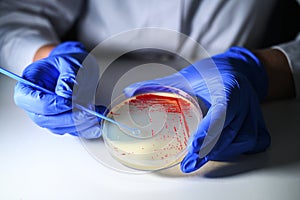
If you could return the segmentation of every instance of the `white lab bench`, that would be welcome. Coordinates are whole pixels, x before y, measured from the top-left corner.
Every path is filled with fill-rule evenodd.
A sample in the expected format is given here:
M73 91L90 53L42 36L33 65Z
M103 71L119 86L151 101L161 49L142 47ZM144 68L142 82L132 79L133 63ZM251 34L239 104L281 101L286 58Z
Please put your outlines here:
M300 192L300 103L296 101L286 101L270 103L263 106L266 122L272 136L272 144L267 152L245 157L235 162L230 163L210 162L196 173L186 176L179 174L174 174L177 168L163 172L134 175L118 172L104 166L96 160L87 152L78 138L66 135L62 136L55 135L46 130L39 127L32 122L25 112L15 105L13 101L13 89L16 81L0 75L0 160L0 200L23 200L48 199L63 200L70 199L74 200L81 199L95 200L100 199L147 199L151 200L166 199L203 199L207 200L214 199L223 199L264 200L268 199L277 200L299 200Z

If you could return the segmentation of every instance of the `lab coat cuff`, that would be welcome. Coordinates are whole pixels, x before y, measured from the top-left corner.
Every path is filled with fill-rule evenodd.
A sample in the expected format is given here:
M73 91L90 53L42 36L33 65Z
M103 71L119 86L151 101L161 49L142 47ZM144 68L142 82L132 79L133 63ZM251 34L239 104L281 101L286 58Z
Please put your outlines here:
M27 66L32 63L32 61L37 51L43 46L51 44L58 44L59 42L59 40L58 39L54 37L50 37L39 35L31 35L26 38L26 40L22 40L21 43L20 48L21 53L27 55L22 62L23 65L21 70L22 70Z
M299 54L300 40L298 40L291 42L282 44L275 46L271 47L274 49L276 49L282 52L286 57L288 61L290 69L292 73L294 81L296 93L296 98L299 99L300 99L300 59Z

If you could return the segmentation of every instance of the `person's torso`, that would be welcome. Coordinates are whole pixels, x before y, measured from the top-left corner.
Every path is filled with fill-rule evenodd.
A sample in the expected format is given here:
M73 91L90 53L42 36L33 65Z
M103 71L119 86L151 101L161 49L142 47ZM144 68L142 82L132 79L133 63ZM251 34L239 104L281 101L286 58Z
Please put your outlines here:
M264 1L254 0L247 1L233 0L229 1L217 0L212 0L208 1L202 0L166 0L162 1L158 0L143 1L139 0L121 1L123 0L90 0L87 5L85 13L80 18L78 26L78 38L90 49L94 47L104 40L115 35L134 29L139 29L149 27L153 27L172 30L185 34L198 42L211 54L222 52L232 45L238 45L253 48L259 47L264 30L275 0ZM161 43L164 41L157 41Z

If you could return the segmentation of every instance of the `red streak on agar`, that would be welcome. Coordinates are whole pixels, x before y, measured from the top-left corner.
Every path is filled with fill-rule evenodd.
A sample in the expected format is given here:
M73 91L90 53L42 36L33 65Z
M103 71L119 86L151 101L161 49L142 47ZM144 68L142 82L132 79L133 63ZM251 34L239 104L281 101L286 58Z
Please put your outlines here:
M179 112L183 115L182 116L184 123L184 125L187 137L189 138L190 136L189 132L189 128L187 124L186 118L185 117L184 112ZM178 105L181 111L182 111L180 104L182 102L178 102ZM180 120L181 122L181 117Z
M119 113L115 113L111 111L110 114L115 116L120 115Z
M162 96L158 94L143 94L135 97L135 99L131 99L129 102L129 104L134 106L139 109L144 109L148 108L153 105L162 105L164 109L167 113L181 113L183 109L184 110L189 110L190 108L190 103L187 102L182 99L173 97L166 96ZM181 108L179 104L183 105L182 106L182 108Z

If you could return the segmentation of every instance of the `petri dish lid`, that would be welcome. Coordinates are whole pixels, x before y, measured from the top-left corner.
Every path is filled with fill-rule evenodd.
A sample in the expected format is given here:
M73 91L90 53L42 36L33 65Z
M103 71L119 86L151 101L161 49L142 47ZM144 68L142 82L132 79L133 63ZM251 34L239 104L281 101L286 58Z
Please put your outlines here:
M139 91L144 91L129 98L124 95L122 95L114 101L109 108L107 116L120 123L132 128L137 128L141 131L138 135L127 130L108 121L102 121L102 135L107 150L112 157L121 164L124 172L124 167L129 170L155 171L165 169L180 163L187 151L187 147L189 144L189 139L197 128L203 116L200 108L196 99L188 94L176 88L166 87L157 91L147 87Z

